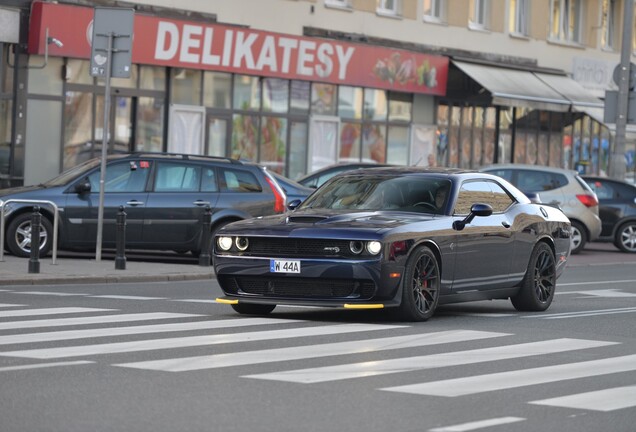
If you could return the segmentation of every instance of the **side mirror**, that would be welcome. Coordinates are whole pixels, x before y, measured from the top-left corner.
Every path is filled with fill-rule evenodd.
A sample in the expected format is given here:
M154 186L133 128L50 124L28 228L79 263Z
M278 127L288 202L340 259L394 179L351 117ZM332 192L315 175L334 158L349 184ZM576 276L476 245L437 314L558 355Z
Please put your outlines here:
M301 203L302 202L300 199L296 199L292 201L287 205L288 210L292 211L296 209Z
M483 217L490 216L493 211L492 207L488 204L476 203L471 206L471 210L464 220L458 221L453 222L453 228L458 231L463 230L465 226L471 222L476 216Z
M84 180L75 185L75 192L79 194L87 193L91 191L91 184L88 180Z

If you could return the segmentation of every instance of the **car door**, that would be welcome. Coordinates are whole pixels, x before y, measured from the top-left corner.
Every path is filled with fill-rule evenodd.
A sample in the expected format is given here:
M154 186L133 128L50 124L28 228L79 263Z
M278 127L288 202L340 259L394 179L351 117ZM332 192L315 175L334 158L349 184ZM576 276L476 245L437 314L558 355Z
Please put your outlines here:
M198 247L198 240L201 229L201 217L207 205L213 210L218 199L218 185L215 167L184 160L180 161L157 160L153 182L148 198L145 215L143 235L143 243L145 247L154 248L167 248L182 251L190 250Z
M476 203L484 203L493 206L493 215L485 217L476 217L459 232L457 236L455 274L453 288L455 292L478 290L485 290L509 286L510 274L510 268L513 256L515 239L511 230L512 224L505 210L514 202L500 186L493 182L485 180L467 180L461 185L454 208L453 214L455 220L462 220L469 214L471 206Z
M116 217L121 205L125 208L126 215L126 245L137 242L141 239L145 204L147 198L146 185L151 165L129 160L121 161L108 162L104 184L104 203L102 245L106 247L115 247ZM99 168L80 178L71 185L63 215L66 232L65 242L71 247L87 247L96 245L99 204L100 176ZM73 191L78 183L90 183L90 190L78 193Z

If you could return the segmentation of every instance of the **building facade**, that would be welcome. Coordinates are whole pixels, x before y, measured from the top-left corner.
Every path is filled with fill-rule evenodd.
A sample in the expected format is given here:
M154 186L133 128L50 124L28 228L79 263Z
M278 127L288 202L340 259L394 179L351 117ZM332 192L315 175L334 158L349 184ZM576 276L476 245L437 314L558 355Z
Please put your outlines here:
M108 0L53 2L11 0L0 8L0 21L9 23L0 34L0 187L38 183L99 154L106 136L109 152L160 151L227 156L255 161L292 178L333 163L358 160L407 165L434 165L475 168L502 161L568 167L588 173L607 173L615 126L603 123L603 99L606 90L615 88L611 75L619 59L623 0L295 0L181 1L157 0L126 3ZM120 7L134 10L134 34L130 77L110 79L111 107L104 113L105 80L90 73L94 7ZM633 179L635 142L629 132L626 155L628 177Z

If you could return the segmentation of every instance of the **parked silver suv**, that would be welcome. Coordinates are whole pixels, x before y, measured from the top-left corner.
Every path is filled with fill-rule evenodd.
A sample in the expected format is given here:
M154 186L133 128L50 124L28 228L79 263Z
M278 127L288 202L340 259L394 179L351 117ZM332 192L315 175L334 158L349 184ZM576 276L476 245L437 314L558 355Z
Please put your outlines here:
M537 193L542 203L550 205L557 205L571 221L572 227L572 254L579 253L584 247L587 242L597 240L601 231L601 222L599 216L598 200L595 194L587 184L576 171L558 168L532 165L512 164L502 164L486 167L481 170L504 178L525 193Z

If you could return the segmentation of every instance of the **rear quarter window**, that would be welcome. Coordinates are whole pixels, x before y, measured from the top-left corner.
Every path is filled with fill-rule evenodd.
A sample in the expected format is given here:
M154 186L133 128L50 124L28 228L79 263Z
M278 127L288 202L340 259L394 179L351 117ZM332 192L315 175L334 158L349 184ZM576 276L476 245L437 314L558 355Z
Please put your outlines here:
M564 174L532 170L520 170L517 174L516 186L523 192L540 192L553 190L564 186L568 184L567 178Z
M239 192L243 193L254 192L262 192L262 188L255 175L249 171L229 169L222 169L220 176L220 190L223 192Z

